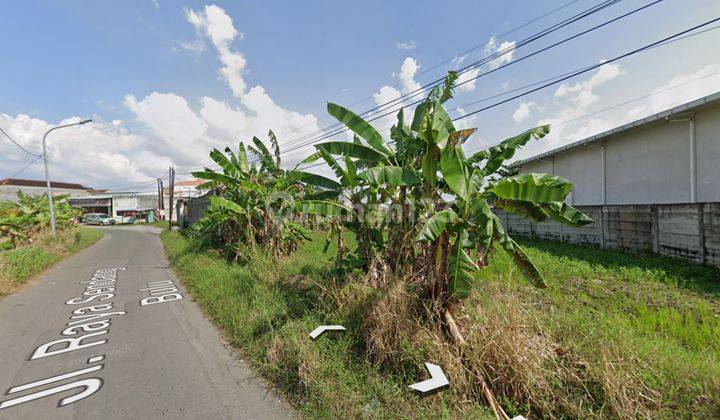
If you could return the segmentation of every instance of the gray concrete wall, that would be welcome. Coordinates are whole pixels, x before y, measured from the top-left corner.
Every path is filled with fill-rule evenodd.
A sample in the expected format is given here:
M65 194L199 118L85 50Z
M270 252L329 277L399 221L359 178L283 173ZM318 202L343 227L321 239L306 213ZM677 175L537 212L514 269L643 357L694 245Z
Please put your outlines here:
M711 203L632 205L578 206L579 209L593 219L595 223L579 228L572 228L553 221L547 221L535 224L498 209L494 210L508 231L512 235L562 241L581 244L593 244L610 248L655 252L663 255L685 259L695 262L720 266L720 201Z
M204 213L210 203L209 195L204 195L204 196L193 198L188 199L187 210L187 225L191 226L194 224L204 216Z
M537 172L558 175L570 180L576 186L566 202L576 205L623 204L658 204L715 202L720 201L720 117L720 108L716 107L680 117L673 117L671 121L661 120L654 123L613 134L601 140L561 151L552 156L526 163L520 167L520 172ZM693 184L696 193L692 197ZM694 132L694 146L692 140Z

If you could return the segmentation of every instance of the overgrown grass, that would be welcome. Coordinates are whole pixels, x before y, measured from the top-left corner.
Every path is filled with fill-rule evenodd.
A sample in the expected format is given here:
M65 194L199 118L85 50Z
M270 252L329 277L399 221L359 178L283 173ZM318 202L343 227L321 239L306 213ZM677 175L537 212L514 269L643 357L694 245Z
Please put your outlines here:
M30 278L40 273L58 261L94 243L104 235L100 231L84 227L78 227L58 231L58 238L53 238L48 232L44 232L33 239L31 244L14 249L0 252L0 296L7 295L23 284Z
M548 417L720 417L720 271L670 259L546 242L524 242L528 252L545 275L551 288L539 290L527 285L506 256L498 252L482 275L484 283L466 303L460 322L468 337L468 347L459 354L448 351L432 325L423 324L410 309L407 296L412 294L412 284L397 284L381 291L363 284L359 279L335 278L330 271L334 250L322 254L323 234L316 234L292 256L273 261L262 255L255 255L244 265L236 264L176 232L163 231L161 237L175 271L212 320L223 329L232 344L242 349L248 360L285 393L297 408L310 417L488 417L491 413L483 407L472 383L478 372L466 372L469 366L479 369L508 413ZM407 385L427 378L423 361L439 362L446 370L452 385L448 390L422 399L408 392ZM318 325L329 323L345 325L347 332L311 340L307 334Z

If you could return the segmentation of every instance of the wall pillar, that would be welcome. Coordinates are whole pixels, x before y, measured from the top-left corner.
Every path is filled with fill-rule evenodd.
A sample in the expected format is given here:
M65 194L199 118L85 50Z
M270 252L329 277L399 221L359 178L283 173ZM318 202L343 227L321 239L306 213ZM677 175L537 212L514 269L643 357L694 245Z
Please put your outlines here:
M690 179L690 202L694 204L697 200L697 180L696 182L697 172L696 139L695 120L695 116L691 115L689 119L689 131L690 129L689 137Z
M705 203L698 203L697 207L698 217L697 215L698 225L698 234L699 246L698 248L700 256L700 261L702 264L706 264L706 256L707 252L706 247L705 228L704 223L704 217Z

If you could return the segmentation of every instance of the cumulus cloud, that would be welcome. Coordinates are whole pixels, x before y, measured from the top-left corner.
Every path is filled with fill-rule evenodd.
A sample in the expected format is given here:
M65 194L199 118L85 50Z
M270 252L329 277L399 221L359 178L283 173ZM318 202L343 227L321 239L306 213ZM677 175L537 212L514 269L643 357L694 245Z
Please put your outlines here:
M456 84L458 92L469 92L474 90L476 86L477 79L474 79L480 74L480 68L473 68L466 71L459 75Z
M420 66L415 59L411 57L407 57L403 62L398 73L393 73L393 77L397 77L400 82L399 84L400 90L395 87L386 85L380 88L373 96L374 103L378 106L382 106L392 101L394 102L379 110L378 113L385 114L390 114L372 121L372 124L381 131L381 134L387 134L386 129L390 127L397 121L396 116L397 112L390 112L391 110L398 109L402 105L406 107L404 111L406 123L413 114L415 107L408 107L410 101L414 101L418 97L407 98L403 100L398 100L403 94L407 94L419 90L422 86L414 79Z
M515 111L512 116L513 120L517 123L519 123L523 121L529 117L531 109L536 105L532 102L521 102L518 107Z
M263 86L251 86L243 77L248 65L242 53L234 48L234 44L245 36L233 25L232 19L222 8L213 5L197 10L185 9L186 19L195 29L198 36L193 45L209 45L215 50L220 63L219 74L234 96L231 102L206 96L198 98L187 98L175 92L151 92L143 96L131 93L124 96L123 106L134 116L126 121L118 119L107 122L98 120L94 123L57 132L50 138L48 154L52 163L52 179L79 182L98 187L120 185L152 180L166 172L169 165L189 169L211 164L208 155L211 148L237 147L238 140L248 142L255 136L265 140L269 128L276 133L281 143L318 131L317 117L289 110L275 102ZM22 114L13 116L0 113L0 125L22 144L39 153L41 135L51 126L78 118L51 123ZM3 175L9 175L22 168L29 160L23 152L9 142L0 142ZM311 145L283 156L286 166L292 165L314 150ZM22 176L41 178L40 165L33 165Z
M304 114L285 109L274 101L263 86L257 85L249 88L243 74L248 64L241 52L233 48L233 42L244 38L244 34L235 28L231 17L220 7L212 5L199 10L186 9L185 14L188 21L196 30L202 43L206 40L214 47L221 65L219 73L239 103L233 104L207 96L199 99L198 105L174 93L162 93L154 92L139 101L132 96L127 97L125 103L146 129L148 136L161 140L166 146L180 142L188 143L184 150L176 153L178 159L185 163L197 162L201 155L205 162L209 148L234 144L241 140L248 142L254 135L265 140L267 131L271 129L278 135L281 145L285 142L318 130L317 118L311 114ZM296 150L284 157L288 164L294 163L313 149L309 146Z
M399 50L412 51L416 49L416 45L415 41L410 40L412 41L402 42L397 42L395 47Z
M169 159L146 149L147 141L143 136L133 133L120 125L119 120L111 122L97 120L91 124L67 128L53 133L48 137L47 148L52 180L76 182L91 186L124 184L147 181L155 178L158 169L169 166ZM9 135L30 151L40 153L42 136L52 126L81 121L78 116L51 123L25 114L11 115L0 113L0 124ZM3 175L8 176L22 169L32 159L9 142L0 142L0 155L3 161L2 165ZM39 160L17 177L35 179L44 179L42 162Z
M501 54L487 64L490 69L495 69L512 61L516 48L516 41L504 41L498 45L496 39L492 36L484 48L485 56L489 56L493 54Z
M242 73L248 63L240 52L231 50L231 44L237 37L244 38L244 34L237 31L233 24L232 18L221 8L215 5L210 5L201 10L197 11L190 9L186 9L186 17L199 33L208 37L217 50L220 59L224 66L218 71L230 87L235 97L241 97L245 91L246 85Z
M582 108L585 108L597 100L598 96L593 91L593 89L615 78L621 74L620 66L616 64L606 64L598 68L597 72L587 80L573 84L563 84L555 91L555 98L569 98L577 105Z
M667 82L653 90L651 96L642 104L631 109L628 113L634 120L649 115L666 110L702 97L720 90L720 64L710 64L692 73L682 74L674 77Z
M399 73L399 77L402 83L403 89L405 92L409 92L417 90L421 88L421 85L414 79L417 72L420 66L415 59L411 57L407 57L402 64Z
M461 93L474 91L476 87L477 78L481 71L485 69L493 70L504 64L511 62L514 56L516 41L505 41L499 44L493 36L486 44L483 51L485 57L489 57L495 54L501 54L485 65L468 69L459 75L457 82L457 92ZM453 59L453 68L460 68L467 58L467 54Z

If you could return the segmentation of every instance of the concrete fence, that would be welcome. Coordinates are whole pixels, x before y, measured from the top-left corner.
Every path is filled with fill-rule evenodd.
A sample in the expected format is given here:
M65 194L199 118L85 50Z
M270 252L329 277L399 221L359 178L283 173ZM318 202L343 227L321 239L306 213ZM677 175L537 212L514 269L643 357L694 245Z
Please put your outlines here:
M502 221L507 231L513 235L582 244L594 244L603 247L629 250L650 251L664 255L686 259L698 263L720 266L720 202L683 204L629 205L610 205L580 206L576 207L596 222L580 228L573 228L550 220L539 223L533 223L497 209L493 210ZM193 225L201 218L209 204L209 194L201 197L189 199L187 206L187 226Z
M205 211L210 203L209 194L202 196L188 199L186 213L186 217L185 226L191 226L199 221L203 216Z
M603 247L629 250L650 251L664 255L686 259L698 263L720 266L720 202L707 203L635 205L608 205L576 206L596 222L580 228L572 228L553 221L533 223L497 209L494 210L502 221L507 231L514 235L583 244L594 244Z

